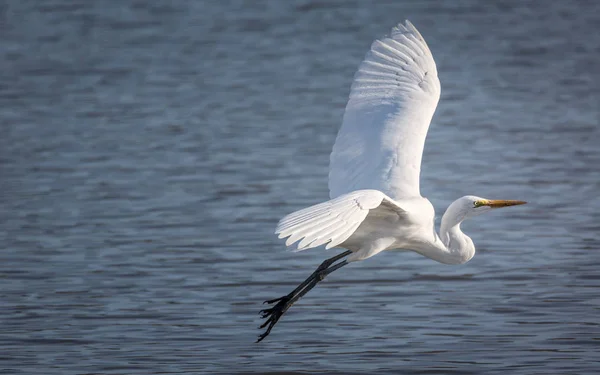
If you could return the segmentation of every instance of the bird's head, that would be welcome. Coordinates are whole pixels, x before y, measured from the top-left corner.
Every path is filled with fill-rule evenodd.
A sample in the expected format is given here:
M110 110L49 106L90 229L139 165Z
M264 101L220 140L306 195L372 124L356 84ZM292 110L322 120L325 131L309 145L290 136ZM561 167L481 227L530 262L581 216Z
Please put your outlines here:
M494 209L511 206L526 204L528 202L517 200L494 200L468 195L470 196L465 196L457 200L451 205L457 212L462 214L464 218L476 216Z
M466 219L474 217L497 208L519 205L525 204L527 202L515 200L492 200L475 196L464 196L453 202L448 208L442 217L440 229L440 237L446 247L454 249L450 257L440 261L452 264L461 264L471 259L475 253L475 248L471 239L460 231L460 224Z

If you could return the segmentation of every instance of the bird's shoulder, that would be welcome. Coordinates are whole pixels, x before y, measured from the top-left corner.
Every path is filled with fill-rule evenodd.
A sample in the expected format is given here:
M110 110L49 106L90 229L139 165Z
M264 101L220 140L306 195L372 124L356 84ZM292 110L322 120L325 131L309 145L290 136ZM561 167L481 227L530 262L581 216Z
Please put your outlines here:
M431 202L426 198L419 196L417 197L413 197L394 200L394 203L405 211L405 215L409 218L414 222L428 222L432 220L435 216L435 211L433 206Z

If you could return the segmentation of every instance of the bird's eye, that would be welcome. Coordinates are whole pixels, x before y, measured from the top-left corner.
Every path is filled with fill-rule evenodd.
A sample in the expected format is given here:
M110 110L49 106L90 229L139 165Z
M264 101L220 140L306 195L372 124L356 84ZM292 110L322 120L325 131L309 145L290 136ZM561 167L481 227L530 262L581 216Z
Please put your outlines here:
M474 204L474 208L480 207L482 204L480 201L474 201L473 204Z

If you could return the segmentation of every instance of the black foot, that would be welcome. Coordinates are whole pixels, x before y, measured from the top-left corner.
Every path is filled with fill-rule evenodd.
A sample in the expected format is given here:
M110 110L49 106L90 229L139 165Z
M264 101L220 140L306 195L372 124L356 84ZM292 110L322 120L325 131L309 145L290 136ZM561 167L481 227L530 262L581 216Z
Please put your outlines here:
M260 313L262 319L267 319L258 329L263 329L268 325L267 330L262 334L260 334L258 340L255 342L257 343L261 341L268 336L273 327L278 321L283 314L287 311L291 305L289 295L287 295L276 299L265 301L264 303L272 304L276 302L278 303L276 305L270 308L261 310Z
M276 304L272 307L267 309L260 310L261 318L268 319L258 328L261 329L267 327L266 331L258 337L257 343L267 337L274 326L285 312L297 301L313 288L329 274L334 271L348 264L345 260L335 264L333 264L339 260L353 253L349 250L326 260L303 282L293 291L286 296L263 302L269 304Z

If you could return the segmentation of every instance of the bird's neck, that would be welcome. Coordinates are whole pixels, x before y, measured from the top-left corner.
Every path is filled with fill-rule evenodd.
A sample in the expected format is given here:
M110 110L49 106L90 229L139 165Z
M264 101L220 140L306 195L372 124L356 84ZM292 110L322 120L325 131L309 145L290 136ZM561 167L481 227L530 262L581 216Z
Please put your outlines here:
M449 207L442 218L439 235L434 242L425 247L428 247L420 252L424 255L439 262L447 264L463 264L470 260L475 255L475 248L471 239L461 231L460 226L461 222L465 219L466 216Z
M471 239L460 230L460 225L465 218L466 218L464 214L457 212L449 207L442 218L439 237L446 248L448 257L452 264L460 264L465 263L473 257L475 253L475 248Z

